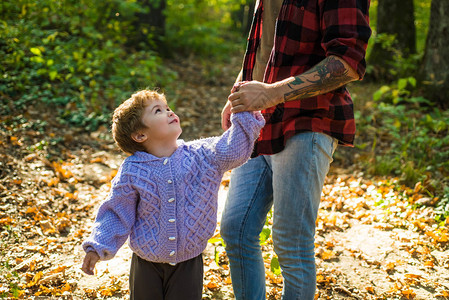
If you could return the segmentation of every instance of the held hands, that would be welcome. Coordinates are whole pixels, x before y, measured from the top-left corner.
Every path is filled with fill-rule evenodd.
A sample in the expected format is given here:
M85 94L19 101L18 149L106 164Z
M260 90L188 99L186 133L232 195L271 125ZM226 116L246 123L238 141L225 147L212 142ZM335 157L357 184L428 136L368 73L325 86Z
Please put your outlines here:
M84 258L83 264L81 270L82 268L82 271L89 275L94 275L94 269L96 264L100 258L96 252L91 251L89 252L88 252Z
M222 119L222 129L227 130L231 126L230 117L232 113L236 113L244 111L255 111L260 110L274 106L282 102L283 101L283 97L277 86L274 84L268 84L256 81L244 81L235 83L228 98L228 100L221 113Z
M252 81L248 82L240 82L235 84L228 99L231 106L230 113L235 113L245 111L255 111L265 109L277 105L283 101L283 96L279 92L277 86L273 84L269 84L256 81Z
M230 119L231 113L231 102L229 101L227 101L223 109L221 114L222 120L221 125L222 123L222 129L225 131L231 127L231 123ZM246 81L242 82L236 82L232 88L231 90L231 94L239 90L239 89L242 84L248 82Z
M244 81L235 83L228 98L228 100L221 113L222 119L222 129L227 130L231 126L230 117L232 113L236 113L244 111L255 111L265 109L276 105L283 102L283 95L277 85L273 84L268 84L256 81Z

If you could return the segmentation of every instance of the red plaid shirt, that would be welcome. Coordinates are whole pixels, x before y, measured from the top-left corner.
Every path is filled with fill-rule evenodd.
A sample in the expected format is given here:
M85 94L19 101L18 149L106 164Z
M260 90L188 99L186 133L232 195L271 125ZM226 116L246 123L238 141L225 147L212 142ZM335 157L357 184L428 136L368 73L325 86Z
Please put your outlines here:
M359 74L360 80L363 76L366 68L365 55L368 40L371 34L368 13L370 0L284 0L277 21L273 48L265 71L264 82L273 83L292 76L300 75L330 55L334 55L342 58ZM325 133L339 140L340 144L352 146L355 133L355 124L352 99L346 88L342 87L334 91L304 100L289 101L261 111L266 119L266 124L257 140L253 156L264 154L274 154L283 150L288 139L298 133L308 131ZM252 80L252 72L255 62L257 49L261 40L262 25L263 0L260 0L254 16L254 20L249 37L243 65L243 80Z

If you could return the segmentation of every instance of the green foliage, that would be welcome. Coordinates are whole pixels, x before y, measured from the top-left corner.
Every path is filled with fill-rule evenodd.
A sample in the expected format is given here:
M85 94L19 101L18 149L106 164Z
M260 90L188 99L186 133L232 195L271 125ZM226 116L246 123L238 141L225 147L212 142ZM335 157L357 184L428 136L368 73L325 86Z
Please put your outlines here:
M238 33L233 26L234 22L231 18L231 13L239 8L241 1L221 0L208 1L202 0L183 0L181 1L167 0L167 24L165 42L178 51L185 53L194 53L201 56L209 58L213 57L226 58L229 54L229 52L240 46ZM236 41L230 43L229 41Z
M437 215L437 221L439 221L444 222L449 216L449 188L447 185L444 189L443 194L443 196L438 203L436 207L435 211Z
M130 95L133 91L144 88L164 87L176 77L175 73L165 69L159 55L151 49L132 44L135 35L136 13L147 10L135 0L108 0L99 2L90 0L38 0L34 1L22 0L4 0L0 6L0 54L2 58L0 84L0 114L7 115L31 106L52 108L57 119L61 122L93 130L101 124L108 123L111 110ZM173 49L184 48L186 52L212 56L220 52L228 51L231 45L223 36L223 32L229 32L231 5L231 1L169 1L166 12L168 33L166 38L167 42L173 43ZM151 40L151 33L147 33L147 37Z
M273 210L271 209L268 213L266 218L264 226L261 233L260 234L259 238L260 240L260 244L263 245L267 244L271 235L271 230L273 219Z
M277 255L276 257L275 255L271 260L270 267L271 271L276 275L281 275L281 270Z
M423 182L430 195L440 197L439 215L449 215L449 179L449 111L443 111L437 107L433 107L430 101L422 97L413 95L413 91L416 85L416 80L412 77L398 79L396 83L389 86L383 86L373 94L374 103L369 115L357 115L360 135L368 136L374 133L372 147L372 160L368 162L366 167L371 174L382 175L397 175L404 184L412 187L418 182Z
M377 34L372 36L369 42L378 44L384 49L391 53L392 57L391 61L388 61L388 67L387 72L391 78L400 78L408 76L416 73L423 55L423 51L419 52L416 54L403 55L405 54L399 49L395 46L396 39L396 35L383 33L381 34ZM376 66L368 63L367 68L367 73L371 73Z
M265 225L262 230L262 231L260 235L260 241L261 245L263 245L267 243L269 238L271 234L271 226L267 225Z
M3 75L0 79L0 96L10 102L4 113L8 114L13 109L21 109L28 105L50 107L54 107L62 121L92 130L109 120L108 113L120 102L128 97L130 92L140 88L160 86L174 76L161 71L160 60L154 52L148 50L139 52L124 47L128 37L133 33L132 21L135 12L142 8L134 1L112 1L94 2L89 0L77 1L64 0L58 1L40 0L38 1L4 1L0 9L5 18L0 24L0 55L3 59L1 70Z

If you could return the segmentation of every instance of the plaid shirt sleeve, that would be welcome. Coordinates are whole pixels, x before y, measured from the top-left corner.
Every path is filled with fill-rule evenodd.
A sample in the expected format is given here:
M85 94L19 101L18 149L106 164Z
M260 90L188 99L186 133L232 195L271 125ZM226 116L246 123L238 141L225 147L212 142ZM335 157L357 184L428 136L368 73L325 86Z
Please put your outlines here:
M365 54L368 41L371 34L371 30L368 24L368 17L369 1L363 0L340 0L338 1L320 1L321 18L320 27L322 34L322 38L321 47L325 50L326 56L334 55L343 58L358 74L360 79L363 78L366 69Z

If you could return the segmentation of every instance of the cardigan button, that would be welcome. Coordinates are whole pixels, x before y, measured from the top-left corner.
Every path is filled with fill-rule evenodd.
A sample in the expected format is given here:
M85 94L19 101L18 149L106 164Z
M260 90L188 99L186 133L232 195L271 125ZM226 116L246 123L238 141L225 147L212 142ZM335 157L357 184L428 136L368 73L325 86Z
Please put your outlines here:
M172 256L175 254L175 251L171 251L169 255Z
M168 179L170 180L166 181L170 184L172 183L172 180Z
M175 222L175 219L169 219L168 221L171 223Z
M172 241L176 239L176 237L169 237L170 238L168 239Z
M171 198L167 201L170 203L174 201L176 199L172 198Z
M163 163L165 166L168 162L168 159L165 159Z

